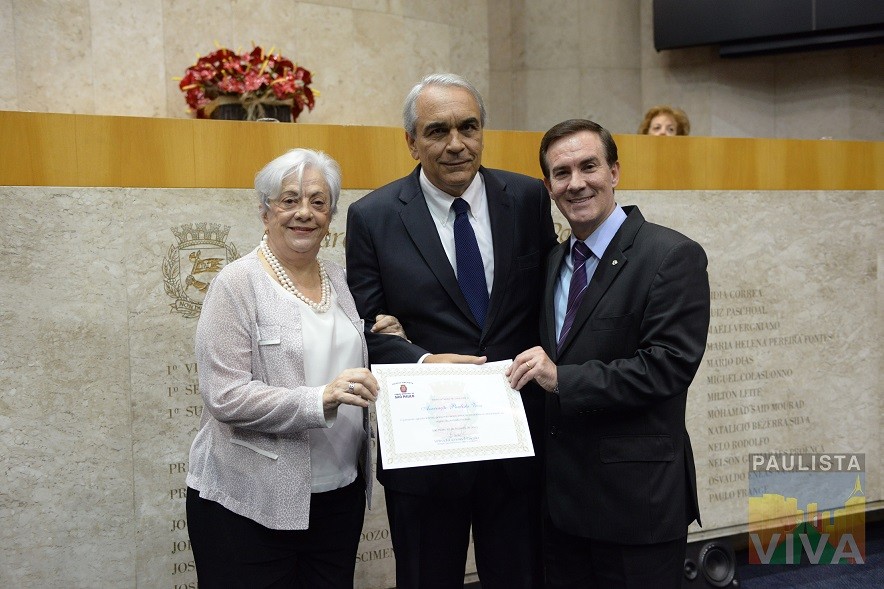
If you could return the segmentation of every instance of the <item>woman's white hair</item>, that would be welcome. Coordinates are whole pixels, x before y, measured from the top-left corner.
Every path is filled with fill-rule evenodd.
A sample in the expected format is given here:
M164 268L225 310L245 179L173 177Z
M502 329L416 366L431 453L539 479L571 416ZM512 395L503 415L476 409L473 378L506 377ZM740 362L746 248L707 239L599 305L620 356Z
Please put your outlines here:
M281 193L283 183L294 175L300 183L305 169L314 168L321 173L329 187L331 203L331 215L337 213L337 206L341 188L341 172L339 164L324 152L301 148L297 148L289 151L268 163L255 175L255 189L258 197L260 214L266 213L269 208L270 201L277 199Z

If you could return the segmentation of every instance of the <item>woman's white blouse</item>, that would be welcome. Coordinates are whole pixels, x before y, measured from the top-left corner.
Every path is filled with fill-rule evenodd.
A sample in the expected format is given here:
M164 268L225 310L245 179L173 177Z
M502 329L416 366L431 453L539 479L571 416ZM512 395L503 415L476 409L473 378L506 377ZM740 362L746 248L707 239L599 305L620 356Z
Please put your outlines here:
M267 274L268 278L283 295L297 305L301 315L306 381L307 386L326 386L345 369L362 365L361 331L349 320L337 303L337 291L331 288L332 305L326 313L317 313L305 303L287 291ZM361 408L343 404L338 407L335 418L328 428L313 429L309 431L310 460L312 475L311 492L325 492L343 487L353 482L357 476L357 461L364 439Z

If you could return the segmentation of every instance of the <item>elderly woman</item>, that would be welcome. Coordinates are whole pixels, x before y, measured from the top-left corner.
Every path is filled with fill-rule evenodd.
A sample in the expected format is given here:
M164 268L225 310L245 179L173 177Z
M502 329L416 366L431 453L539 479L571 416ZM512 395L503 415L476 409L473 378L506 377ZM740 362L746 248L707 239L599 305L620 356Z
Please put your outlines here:
M689 135L690 131L690 123L686 114L681 109L663 105L655 106L648 110L638 130L639 134L644 134L662 136Z
M324 153L297 148L268 163L254 180L266 233L257 249L226 266L210 284L197 328L196 347L200 390L205 406L189 459L187 507L188 527L201 589L220 587L352 587L356 553L372 479L368 408L378 395L378 383L367 368L366 338L341 266L316 258L339 200L341 181L339 166ZM402 334L395 318L380 315L373 330ZM369 332L368 337L393 337Z

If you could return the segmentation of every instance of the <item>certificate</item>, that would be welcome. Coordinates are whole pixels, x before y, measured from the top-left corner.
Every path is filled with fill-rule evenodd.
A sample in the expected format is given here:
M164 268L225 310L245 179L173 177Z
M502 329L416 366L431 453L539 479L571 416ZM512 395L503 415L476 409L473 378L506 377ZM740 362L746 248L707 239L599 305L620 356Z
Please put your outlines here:
M480 365L464 364L374 364L371 370L379 381L380 392L376 401L377 419L385 469L389 469L517 457L534 456L534 451L520 394L511 388L504 373L511 360Z

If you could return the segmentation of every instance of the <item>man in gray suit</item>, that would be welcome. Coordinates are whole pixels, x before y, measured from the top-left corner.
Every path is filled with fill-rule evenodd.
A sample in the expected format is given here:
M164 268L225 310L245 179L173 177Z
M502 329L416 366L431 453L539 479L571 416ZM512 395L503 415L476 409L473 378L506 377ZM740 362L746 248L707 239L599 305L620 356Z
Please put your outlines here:
M699 518L694 461L685 422L686 395L703 357L709 322L710 298L705 251L699 244L668 228L646 222L636 206L618 206L613 195L620 176L617 147L610 133L592 121L573 119L552 127L541 140L540 163L550 195L572 228L571 239L552 250L548 261L541 317L541 344L516 356L509 370L511 385L518 390L534 380L546 391L544 555L548 588L680 588L688 525Z
M361 316L367 320L383 313L397 316L410 340L383 338L368 350L373 363L418 362L430 353L450 353L504 360L539 342L537 330L544 260L556 242L548 194L540 180L481 166L485 109L481 96L469 82L450 73L429 76L411 90L404 107L405 138L412 157L420 163L411 174L371 193L348 208L346 251L348 282ZM396 563L398 589L438 587L445 589L462 588L471 525L478 571L483 589L543 587L540 558L539 457L385 470L381 447L376 477L384 486ZM543 405L541 391L528 388L522 393L536 452L540 452ZM479 265L469 271L463 268L457 224L468 220L478 250L471 259ZM481 286L466 287L462 279L470 272Z

